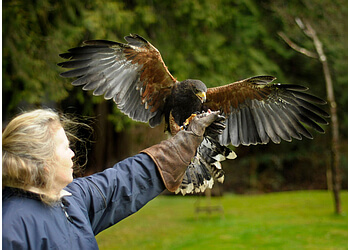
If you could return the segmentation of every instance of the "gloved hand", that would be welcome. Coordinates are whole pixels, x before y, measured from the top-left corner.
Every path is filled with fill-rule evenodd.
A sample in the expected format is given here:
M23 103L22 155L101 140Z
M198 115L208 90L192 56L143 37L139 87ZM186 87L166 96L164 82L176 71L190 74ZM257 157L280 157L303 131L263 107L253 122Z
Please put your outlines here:
M216 120L222 120L222 116L219 115L219 111L211 112L202 113L193 118L186 130L181 130L173 137L158 144L146 149L140 152L145 153L151 157L157 166L166 187L169 191L174 192L178 188L182 181L187 167L194 156L198 147L202 142L205 129Z

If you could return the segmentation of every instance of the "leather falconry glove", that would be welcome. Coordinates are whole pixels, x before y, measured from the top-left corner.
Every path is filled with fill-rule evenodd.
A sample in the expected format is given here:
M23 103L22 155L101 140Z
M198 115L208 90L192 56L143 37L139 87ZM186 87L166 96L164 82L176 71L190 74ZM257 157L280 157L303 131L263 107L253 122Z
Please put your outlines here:
M220 111L210 112L200 114L193 118L186 130L181 130L173 137L140 152L145 153L151 157L157 166L166 188L171 192L175 192L181 183L187 168L195 154L198 147L202 142L204 133L207 127L217 120L222 120L223 117L219 115Z

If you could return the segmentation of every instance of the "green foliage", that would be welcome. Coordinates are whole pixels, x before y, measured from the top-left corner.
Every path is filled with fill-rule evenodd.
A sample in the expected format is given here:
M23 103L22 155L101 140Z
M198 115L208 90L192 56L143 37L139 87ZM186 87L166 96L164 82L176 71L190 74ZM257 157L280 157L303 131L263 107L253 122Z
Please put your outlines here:
M171 72L180 80L188 78L201 78L209 87L227 84L236 80L250 76L260 74L274 74L281 73L277 65L270 59L270 55L266 53L264 41L269 45L273 44L272 39L266 28L262 26L259 20L262 15L257 6L248 1L237 1L234 3L227 1L174 1L170 3L157 5L158 12L164 12L166 17L165 22L165 28L172 29L175 31L166 33L159 29L163 24L162 22L158 23L158 27L152 32L158 35L155 41L160 41L158 47L162 54ZM160 30L160 34L156 31Z
M129 217L112 227L97 235L97 240L101 250L106 249L347 249L347 192L342 193L341 197L344 205L344 214L339 216L332 214L332 207L331 194L324 191L314 191L310 192L291 192L252 196L239 196L225 195L221 197L214 197L209 201L204 197L169 197L161 196L152 201L137 213ZM224 210L224 216L215 212L211 214L202 213L197 215L194 208L198 206L222 206Z

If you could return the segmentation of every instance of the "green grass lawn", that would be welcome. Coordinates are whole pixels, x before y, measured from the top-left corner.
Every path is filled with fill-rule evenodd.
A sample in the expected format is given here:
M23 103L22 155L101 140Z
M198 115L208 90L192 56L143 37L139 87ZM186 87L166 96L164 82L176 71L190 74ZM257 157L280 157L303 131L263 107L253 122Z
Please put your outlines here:
M298 192L286 192L261 195L234 195L226 194L222 197L215 197L210 199L210 204L222 206L224 210L224 214L216 213L209 214L205 213L195 214L195 207L208 205L209 200L204 197L159 196L148 204L138 212L98 235L97 239L100 249L228 249L347 249L348 245L348 196L346 191L341 194L343 215L334 215L332 193L325 191L300 191Z

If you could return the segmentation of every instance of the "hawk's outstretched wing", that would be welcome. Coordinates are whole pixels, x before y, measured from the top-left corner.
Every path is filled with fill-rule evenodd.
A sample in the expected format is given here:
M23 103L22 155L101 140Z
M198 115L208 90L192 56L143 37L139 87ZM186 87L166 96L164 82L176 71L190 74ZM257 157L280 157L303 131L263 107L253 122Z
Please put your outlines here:
M120 110L131 118L138 121L147 122L153 127L161 123L163 112L166 96L170 95L172 86L176 83L176 79L171 75L164 63L158 50L151 44L143 38L137 35L131 35L125 37L127 44L102 40L96 40L86 41L82 47L70 49L68 53L60 54L61 57L70 60L57 65L66 68L75 68L60 74L64 77L79 77L72 84L76 86L83 85L83 90L94 90L93 95L104 95L104 99L113 99Z
M215 110L221 110L226 117L226 128L220 138L220 143L224 145L231 144L235 146L241 145L264 144L268 143L270 139L275 143L280 143L281 139L289 141L293 138L301 140L303 135L308 138L312 138L312 136L302 123L307 125L319 132L323 133L325 131L317 124L328 124L328 122L321 117L330 117L327 113L314 104L324 105L327 102L304 92L309 88L297 85L285 84L271 84L276 78L271 76L258 76L239 81L223 86L208 89L206 107Z

